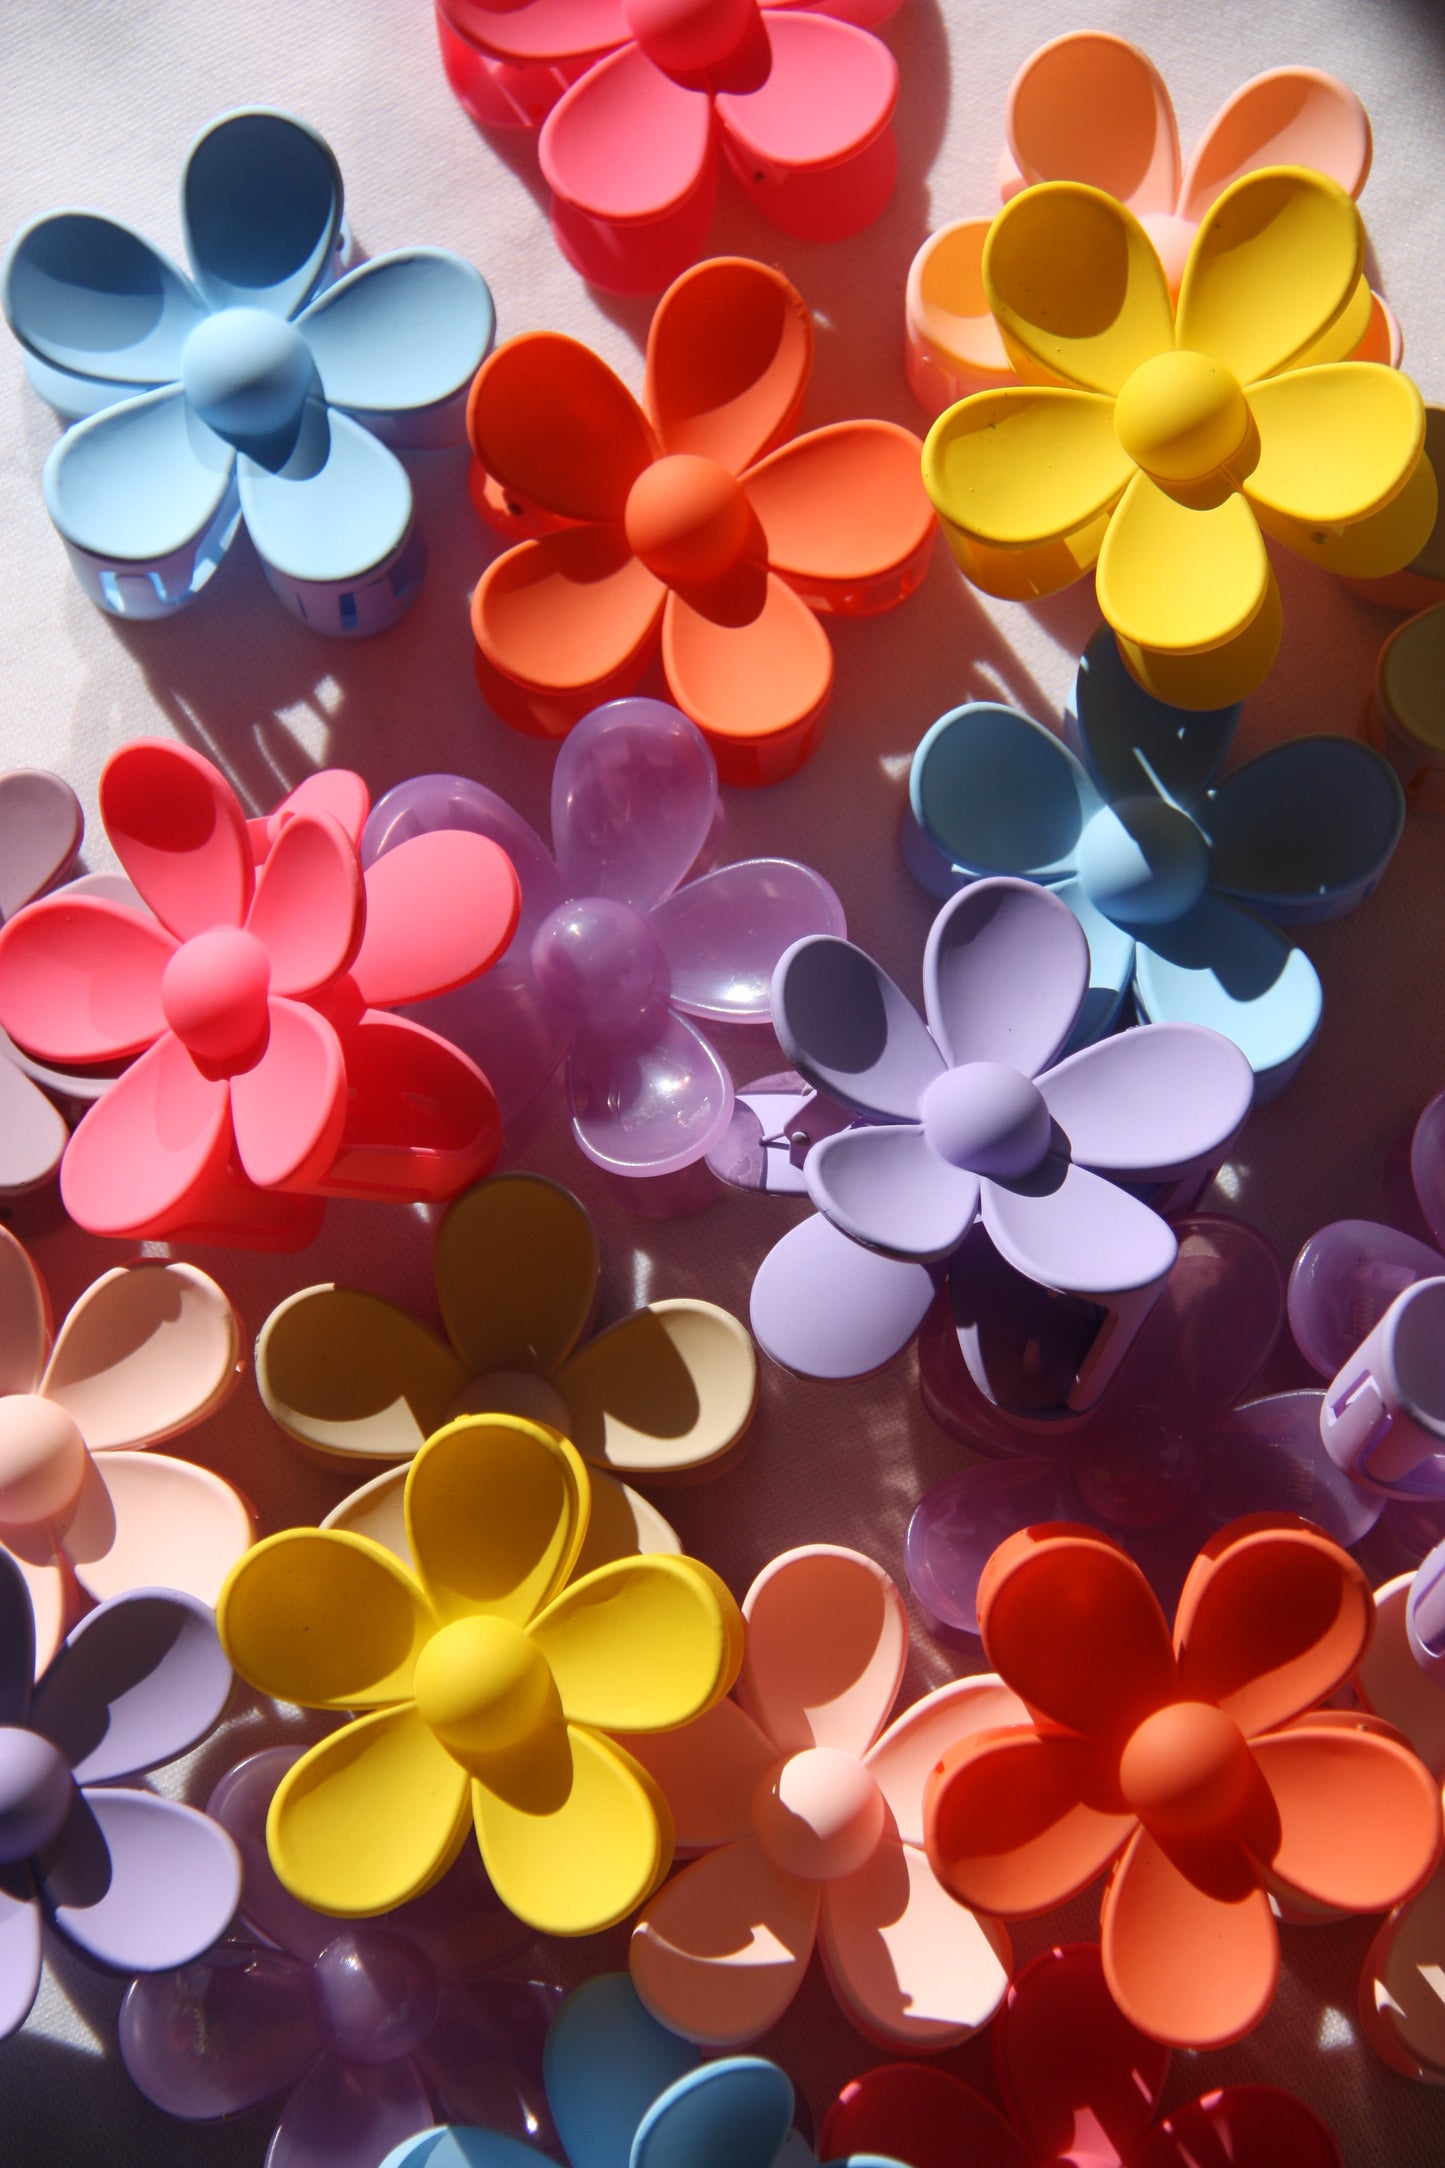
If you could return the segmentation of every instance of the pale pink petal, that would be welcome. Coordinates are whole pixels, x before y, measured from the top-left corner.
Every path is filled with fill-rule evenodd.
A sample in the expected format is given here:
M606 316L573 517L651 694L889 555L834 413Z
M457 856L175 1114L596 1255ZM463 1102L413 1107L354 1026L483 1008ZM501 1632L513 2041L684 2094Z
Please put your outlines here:
M66 1124L50 1100L9 1055L10 1044L0 1032L0 1199L17 1196L42 1186L56 1174L68 1140Z
M783 1874L771 1865L752 1838L705 1855L667 1883L644 1908L631 1937L629 1962L633 1983L646 2007L669 2029L710 2047L731 2047L757 2038L781 2018L800 1986L816 1936L820 1885Z
M834 1989L852 2021L874 2042L918 2053L937 2052L972 2035L992 2018L1007 1988L1013 1954L1002 1925L959 1904L940 1887L923 1852L886 1836L867 1865L854 1874L824 1887L820 1948Z
M49 1334L49 1314L45 1288L26 1251L7 1229L0 1227L0 1395L32 1392L41 1373Z
M65 1531L60 1545L85 1593L97 1602L130 1590L158 1587L174 1588L214 1608L229 1572L255 1539L256 1528L247 1505L231 1486L209 1470L156 1452L115 1452L92 1464L98 1480L83 1491L81 1507Z
M906 1660L908 1631L902 1599L886 1572L858 1552L819 1544L783 1554L756 1579L742 1605L749 1630L739 1693L781 1754L823 1746L861 1756L880 1731L897 1694Z
M209 1414L237 1383L240 1323L221 1287L193 1265L153 1258L111 1270L80 1296L60 1329L39 1390L73 1417L91 1451L146 1445L187 1429Z
M59 877L76 855L83 829L83 814L74 792L59 777L42 770L22 769L0 775L0 924Z

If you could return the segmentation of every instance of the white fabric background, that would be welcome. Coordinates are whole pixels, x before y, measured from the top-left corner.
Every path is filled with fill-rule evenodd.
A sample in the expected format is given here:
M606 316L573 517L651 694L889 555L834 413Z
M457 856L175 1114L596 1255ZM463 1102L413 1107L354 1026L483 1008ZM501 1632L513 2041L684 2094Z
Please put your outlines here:
M122 216L179 254L178 182L189 139L213 114L241 102L289 106L322 129L338 153L361 247L448 244L477 262L493 286L501 335L548 325L583 336L636 388L650 305L586 291L551 243L531 139L479 136L447 92L423 0L267 1L219 7L211 0L11 0L0 15L0 240L37 212L70 204ZM57 427L0 341L1 766L50 765L69 778L88 809L87 864L111 862L95 812L97 775L112 750L138 735L171 734L214 757L258 811L320 763L359 768L376 794L410 772L455 768L496 786L545 832L551 753L491 719L475 692L465 601L491 546L469 510L461 451L411 461L432 566L418 606L384 638L342 647L309 634L272 599L243 535L199 604L173 623L125 627L82 598L42 507L38 472ZM1054 723L1095 612L1090 585L1031 610L973 596L941 546L924 590L892 618L834 626L838 684L824 747L802 775L772 792L729 795L727 857L782 851L810 859L838 886L856 938L916 993L929 907L902 871L895 838L910 752L929 722L964 697L998 692ZM1355 919L1304 936L1327 988L1318 1049L1285 1098L1250 1123L1216 1202L1249 1215L1287 1258L1328 1217L1387 1214L1385 1152L1445 1078L1441 827L1414 819L1380 892ZM757 218L725 181L713 245L781 262L814 307L821 335L805 424L870 412L920 426L900 371L902 297L909 258L930 227L990 207L1005 87L1032 46L1089 20L1065 0L1013 0L997 10L950 0L908 0L885 32L901 63L902 178L893 207L869 233L831 251L793 243ZM1428 397L1445 398L1445 216L1437 190L1445 55L1443 0L1287 0L1218 10L1163 0L1101 0L1091 18L1144 44L1170 81L1187 145L1241 79L1287 60L1332 68L1362 93L1376 125L1376 165L1363 202L1383 285L1404 325L1407 361ZM720 1481L661 1499L687 1542L723 1572L738 1596L770 1555L810 1539L856 1544L901 1576L901 1537L914 1501L961 1458L921 1410L911 1354L874 1379L839 1388L766 1374L749 1454ZM46 1986L25 2032L0 2049L0 2160L250 2165L261 2162L274 2117L264 2108L224 2128L172 2124L133 2093L113 2047L119 1987L50 1945ZM1332 2121L1352 2168L1437 2161L1445 2154L1442 2097L1389 2075L1355 2040L1356 1975L1374 1923L1287 1932L1277 2006L1252 2038L1228 2053L1176 2058L1169 2100L1246 2078L1293 2083ZM654 1294L702 1293L744 1314L751 1272L789 1214L761 1200L732 1198L700 1216L659 1225L624 1212L574 1149L557 1098L514 1158L573 1185L598 1215L605 1319ZM1271 681L1248 703L1234 758L1301 730L1354 728L1390 618L1284 558L1285 646ZM332 1277L388 1295L435 1322L427 1215L393 1206L332 1206L322 1238L299 1258L204 1254L254 1331L285 1292ZM320 1515L343 1491L272 1429L248 1379L225 1411L181 1448L240 1480L271 1529ZM767 2042L820 2114L841 2081L880 2057L842 2022L815 1968L786 2022ZM117 1251L66 1225L53 1191L11 1215L49 1282L58 1317ZM238 1695L229 1729L180 1778L199 1800L234 1755L299 1731ZM944 1645L916 1613L909 1696L980 1663L976 1644ZM569 1981L622 1960L622 1936L534 1952L537 1974ZM1097 1919L1088 1900L1016 1936L1024 1957ZM778 1065L762 1034L733 1048L740 1078ZM986 2040L947 2060L990 2091Z

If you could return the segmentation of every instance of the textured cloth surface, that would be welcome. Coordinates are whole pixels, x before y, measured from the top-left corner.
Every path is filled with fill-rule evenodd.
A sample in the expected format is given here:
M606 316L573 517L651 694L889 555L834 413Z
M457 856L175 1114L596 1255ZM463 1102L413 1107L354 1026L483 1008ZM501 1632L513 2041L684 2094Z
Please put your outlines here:
M340 157L357 242L369 253L422 242L457 248L491 281L502 335L548 325L590 341L637 390L651 305L587 291L552 244L532 137L481 138L449 95L423 0L267 1L223 8L188 0L11 0L0 14L0 236L62 204L123 217L179 256L178 184L188 141L211 116L240 102L287 106L319 127ZM71 780L87 810L86 864L111 863L96 811L96 777L111 751L139 735L172 735L214 758L258 811L320 763L358 768L375 794L415 771L466 771L503 792L545 835L551 753L487 715L473 680L466 598L492 546L469 509L462 451L410 458L431 564L420 602L384 638L342 646L314 638L275 603L243 534L200 602L173 623L123 626L81 596L42 506L39 469L58 429L0 341L0 586L5 620L0 766L50 765ZM1091 583L1035 608L989 603L967 589L941 543L923 591L891 618L833 625L838 679L827 736L813 764L785 787L729 797L725 858L788 852L815 863L839 888L853 934L916 996L930 906L902 870L896 840L911 750L934 717L968 697L1004 697L1054 724L1096 613ZM1388 1216L1386 1153L1445 1079L1443 826L1414 818L1380 892L1352 919L1302 936L1326 987L1319 1045L1286 1097L1252 1120L1211 1204L1249 1216L1286 1258L1333 1216ZM790 242L723 184L712 245L781 263L813 306L820 336L804 424L873 413L921 427L901 373L902 300L910 256L938 223L992 209L1006 84L1032 47L1083 22L1066 0L908 0L884 33L901 62L901 183L890 211L861 238L831 250ZM1358 89L1374 118L1377 158L1362 202L1383 288L1404 324L1407 361L1428 398L1445 399L1445 209L1436 193L1445 66L1443 0L1278 0L1274 7L1195 8L1167 0L1102 0L1092 19L1143 44L1170 82L1186 147L1244 77L1289 61L1332 69ZM842 1388L766 1373L749 1451L722 1479L660 1498L682 1535L741 1594L780 1549L818 1539L863 1548L902 1580L902 1535L915 1499L962 1457L922 1411L910 1354L876 1377ZM253 2166L264 2159L273 2109L210 2128L171 2123L132 2091L113 2045L120 1988L50 1942L46 1985L27 2029L0 2050L0 2160ZM1285 1930L1281 1990L1266 2023L1234 2051L1175 2058L1169 2104L1230 2081L1276 2081L1297 2088L1335 2127L1351 2168L1445 2158L1445 2101L1386 2072L1357 2041L1355 1985L1374 1922ZM603 1255L602 1320L654 1295L702 1294L744 1315L753 1269L795 1210L741 1197L682 1221L652 1223L627 1212L574 1148L557 1091L506 1158L570 1184L596 1213ZM1280 553L1286 638L1274 675L1248 704L1231 763L1302 730L1353 731L1390 618ZM425 1211L333 1204L318 1243L296 1258L202 1253L255 1332L276 1301L299 1286L333 1279L378 1292L436 1322ZM321 1515L347 1486L301 1458L269 1423L248 1379L224 1411L179 1448L238 1480L270 1530ZM819 2115L841 2082L881 2057L845 2025L816 1966L788 2018L766 2042ZM118 1252L66 1225L53 1189L9 1217L47 1278L58 1317ZM231 1759L277 1739L315 1734L238 1692L227 1729L164 1782L200 1801ZM976 1642L942 1643L915 1609L908 1697L982 1662ZM538 1945L530 1968L566 1984L625 1959L621 1934L578 1945ZM1097 1895L1016 1933L1019 1956L1095 1929ZM728 1044L740 1080L779 1066L768 1033ZM991 2092L986 2038L945 2060Z

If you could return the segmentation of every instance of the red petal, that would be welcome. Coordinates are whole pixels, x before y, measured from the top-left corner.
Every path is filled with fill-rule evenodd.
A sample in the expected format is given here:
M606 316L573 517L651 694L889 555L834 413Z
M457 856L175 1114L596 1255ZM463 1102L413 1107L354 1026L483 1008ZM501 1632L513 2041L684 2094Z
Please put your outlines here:
M354 954L364 923L361 867L351 840L330 816L298 812L283 825L260 869L246 925L271 957L271 991L282 996L306 995L322 987L344 970Z
M945 1754L926 1786L924 1804L926 1850L938 1878L960 1902L1009 1919L1048 1910L1087 1887L1109 1864L1134 1829L1098 1752L1086 1741L1012 1728L973 1735Z
M102 774L99 795L103 823L124 869L149 907L181 940L216 926L240 926L252 894L253 856L245 819L233 790L213 764L188 748L166 741L136 741L114 754Z
M328 1167L340 1142L346 1113L347 1079L336 1034L322 1016L301 1004L273 997L268 1004L270 1034L265 1054L253 1069L230 1079L231 1104L238 1156L248 1177L259 1188L312 1187Z
M177 944L165 929L143 913L101 897L63 893L28 906L0 932L0 1022L21 1047L48 1060L74 1062L106 1060L144 1050L166 1029L160 996L161 979Z
M757 88L719 91L715 104L722 124L750 164L794 170L837 165L866 149L888 123L898 96L898 67L889 49L868 31L814 12L782 13L770 10L764 17L770 51L767 77Z
M550 512L578 521L619 521L632 483L657 454L652 433L640 409L612 370L581 343L556 333L532 333L505 342L482 367L473 384L468 403L468 435L478 462L500 485Z
M721 258L701 263L673 283L658 305L649 334L644 402L668 454L684 452L712 458L737 474L784 438L795 426L813 361L813 322L801 297L782 273L747 259Z
M341 1032L349 1099L342 1143L320 1187L328 1194L411 1199L447 1199L491 1171L501 1148L502 1124L495 1096L484 1074L455 1047L420 1025L377 1011L367 1011L359 1021Z
M685 87L661 71L636 45L630 44L596 64L564 94L544 124L539 141L539 161L548 183L562 200L594 218L612 221L648 221L665 217L697 189L713 152L711 107L705 93Z

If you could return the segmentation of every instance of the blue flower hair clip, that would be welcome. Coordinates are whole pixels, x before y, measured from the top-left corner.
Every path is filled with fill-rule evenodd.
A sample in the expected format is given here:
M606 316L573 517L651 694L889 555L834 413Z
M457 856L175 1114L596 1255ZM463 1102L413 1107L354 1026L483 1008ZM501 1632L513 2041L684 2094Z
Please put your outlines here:
M0 306L22 347L33 386L72 426L53 448L43 472L47 506L85 592L104 609L129 618L165 617L192 600L215 572L243 517L270 584L287 607L313 629L342 636L380 631L400 616L414 597L426 562L407 474L388 446L433 447L463 439L466 391L492 340L495 315L486 282L451 251L416 249L388 253L344 273L343 179L329 145L308 125L282 112L248 108L214 120L190 148L181 188L182 223L193 274L189 278L131 227L90 212L62 211L31 222L15 237L0 277Z

